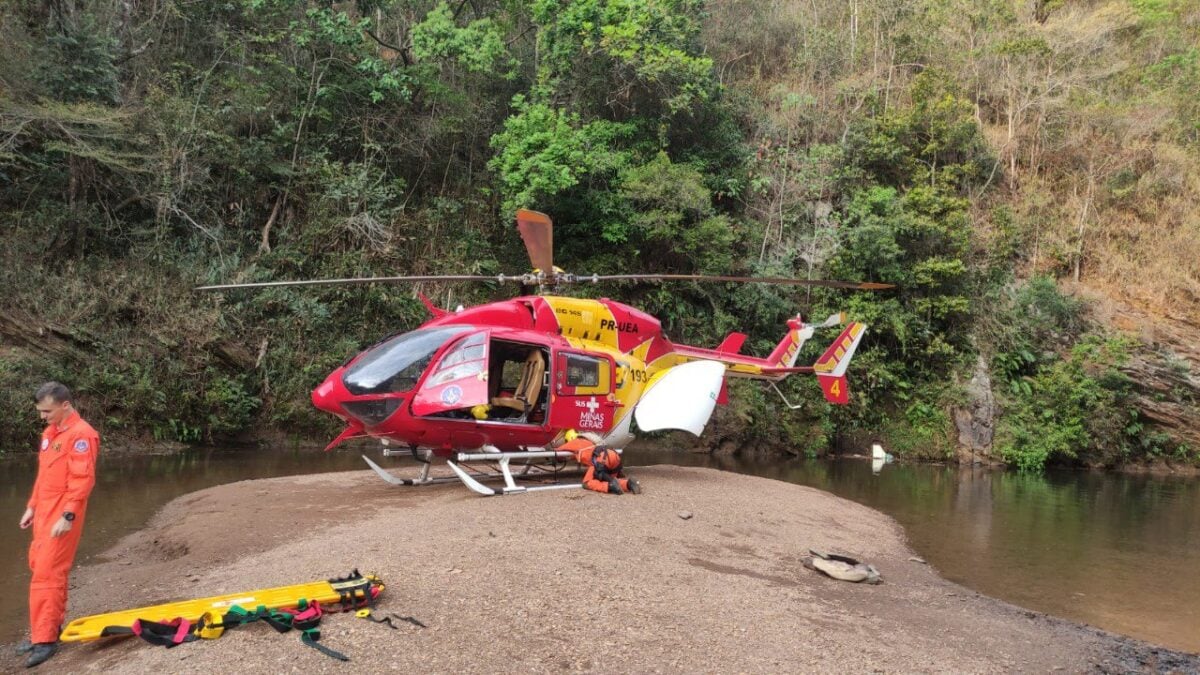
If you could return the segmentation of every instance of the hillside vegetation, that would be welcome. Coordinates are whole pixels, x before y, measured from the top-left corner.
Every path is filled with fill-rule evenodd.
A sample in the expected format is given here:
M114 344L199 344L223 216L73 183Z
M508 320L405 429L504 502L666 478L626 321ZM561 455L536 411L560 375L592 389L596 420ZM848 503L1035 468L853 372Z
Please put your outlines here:
M711 445L820 454L876 436L904 456L951 458L959 446L1030 470L1056 462L1111 465L1148 460L1197 462L1198 383L1192 337L1200 334L1200 6L1187 0L739 0L313 1L13 0L0 7L0 433L0 448L29 447L38 427L27 393L39 381L55 377L76 386L92 419L111 437L197 442L270 432L320 436L337 430L308 404L308 391L357 349L426 318L410 287L368 286L200 295L190 289L202 283L367 275L521 272L528 264L512 225L512 209L529 206L554 216L558 263L575 272L698 272L841 278L897 283L896 293L853 294L748 286L626 286L580 289L622 299L660 317L673 340L714 345L731 329L750 332L749 351L766 354L796 310L819 317L843 308L872 328L852 367L852 406L834 409L822 402L814 382L791 377L783 391L806 406L789 412L770 391L742 383L710 429ZM506 297L500 287L425 284L417 288L447 307ZM1145 327L1170 326L1176 346Z

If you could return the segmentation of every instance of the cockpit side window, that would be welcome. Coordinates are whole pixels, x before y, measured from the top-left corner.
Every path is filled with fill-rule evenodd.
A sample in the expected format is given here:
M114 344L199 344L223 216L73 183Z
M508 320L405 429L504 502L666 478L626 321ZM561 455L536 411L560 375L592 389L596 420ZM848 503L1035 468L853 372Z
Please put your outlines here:
M600 381L601 360L595 358L574 354L567 354L566 359L567 368L566 385L574 387L597 387Z
M438 370L434 373L429 381L428 386L435 386L481 373L485 366L486 333L481 332L464 339L447 353L438 364Z
M434 328L417 330L394 337L370 349L349 367L342 378L348 391L355 395L394 393L411 390L438 350L449 340L472 329L467 326L446 326Z

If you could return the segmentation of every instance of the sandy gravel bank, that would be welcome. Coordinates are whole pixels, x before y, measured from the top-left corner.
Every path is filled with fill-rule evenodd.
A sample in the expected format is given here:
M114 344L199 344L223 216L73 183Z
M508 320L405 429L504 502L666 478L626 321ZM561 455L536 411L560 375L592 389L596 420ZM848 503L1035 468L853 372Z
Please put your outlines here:
M352 657L343 664L301 645L295 633L279 635L261 623L169 650L129 639L68 646L43 669L55 672L546 672L569 671L638 672L1200 672L1200 659L1007 605L945 581L927 566L913 561L897 524L876 511L810 488L712 470L661 466L637 469L648 490L641 496L611 497L576 490L482 499L457 486L394 488L367 471L248 481L200 491L173 501L144 530L118 543L102 562L75 572L69 617L148 604L301 582L343 574L353 568L375 571L389 584L379 610L418 617L428 629L403 624L396 632L349 615L329 615L322 624L323 643ZM800 560L809 547L858 555L876 564L886 583L871 587L830 580L802 567ZM6 650L0 668L15 669L21 663Z

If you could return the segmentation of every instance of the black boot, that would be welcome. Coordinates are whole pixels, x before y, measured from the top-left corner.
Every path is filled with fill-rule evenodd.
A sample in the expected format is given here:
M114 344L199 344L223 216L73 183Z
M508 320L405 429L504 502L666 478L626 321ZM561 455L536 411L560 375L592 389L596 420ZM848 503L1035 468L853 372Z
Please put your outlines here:
M642 489L641 485L639 481L635 479L628 479L628 488L630 492L636 495L642 493Z
M23 655L28 653L33 650L33 645L31 641L27 639L23 640L17 645L15 650L17 655Z
M52 657L58 651L58 642L51 643L37 643L33 644L28 658L25 663L25 667L30 668L34 667L43 663Z

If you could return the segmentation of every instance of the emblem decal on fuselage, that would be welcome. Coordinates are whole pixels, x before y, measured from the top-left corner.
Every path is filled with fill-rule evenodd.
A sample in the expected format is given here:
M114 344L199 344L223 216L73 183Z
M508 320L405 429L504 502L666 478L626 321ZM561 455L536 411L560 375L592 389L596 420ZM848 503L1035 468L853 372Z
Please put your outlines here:
M459 402L462 397L462 389L457 385L452 385L443 390L440 396L442 402L447 405L453 405Z
M582 429L592 429L603 430L605 423L605 414L597 411L600 404L594 396L587 402L579 401L575 402L577 406L587 408L580 415L578 426Z

